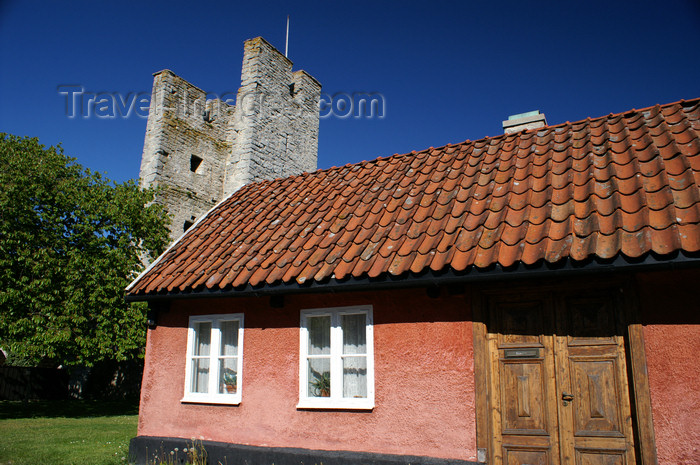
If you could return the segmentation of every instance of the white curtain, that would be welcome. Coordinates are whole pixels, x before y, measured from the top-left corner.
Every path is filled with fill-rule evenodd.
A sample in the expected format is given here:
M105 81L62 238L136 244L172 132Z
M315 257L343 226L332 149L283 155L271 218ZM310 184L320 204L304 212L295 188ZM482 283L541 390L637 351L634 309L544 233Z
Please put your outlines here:
M348 398L363 398L367 397L367 365L366 324L366 314L357 314L355 315L341 315L341 324L343 336L343 397Z
M218 382L219 388L219 393L234 393L228 391L226 387L226 381L236 380L235 387L238 388L237 370L238 360L238 343L239 321L223 321L220 325L221 340L219 358L219 378Z
M327 385L322 381L330 379L330 359L331 349L330 345L331 325L331 316L315 316L308 318L307 323L309 338L308 353L311 357L308 360L308 396L313 397L319 397L330 394L320 388Z
M208 385L210 366L209 356L210 354L211 332L211 323L207 322L203 322L195 325L195 336L194 351L192 365L192 392L203 393L208 392Z

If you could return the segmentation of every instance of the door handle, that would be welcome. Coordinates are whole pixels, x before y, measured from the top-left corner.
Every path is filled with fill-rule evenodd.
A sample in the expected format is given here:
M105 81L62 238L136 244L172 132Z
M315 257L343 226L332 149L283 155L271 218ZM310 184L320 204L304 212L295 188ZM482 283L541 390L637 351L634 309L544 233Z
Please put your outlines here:
M564 392L562 392L562 395L563 405L566 406L574 399L574 395Z

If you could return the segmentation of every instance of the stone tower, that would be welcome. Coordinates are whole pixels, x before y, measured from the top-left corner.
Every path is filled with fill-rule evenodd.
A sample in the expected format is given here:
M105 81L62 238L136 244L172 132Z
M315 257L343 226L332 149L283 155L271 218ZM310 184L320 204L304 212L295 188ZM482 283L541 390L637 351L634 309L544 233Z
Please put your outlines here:
M207 100L207 93L168 70L155 73L140 172L141 187L161 187L155 202L163 204L172 218L171 239L175 240L198 219L221 200L247 183L293 175L316 170L321 84L303 70L292 72L292 62L261 37L245 41L240 87L237 93L235 106L220 100Z

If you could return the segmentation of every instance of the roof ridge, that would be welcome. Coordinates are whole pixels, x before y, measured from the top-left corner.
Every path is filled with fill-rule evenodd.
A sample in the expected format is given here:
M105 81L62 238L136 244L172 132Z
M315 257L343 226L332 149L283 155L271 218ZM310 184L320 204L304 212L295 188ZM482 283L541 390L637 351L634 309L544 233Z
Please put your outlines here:
M472 145L487 141L499 140L506 137L516 135L534 133L547 130L589 122L594 122L606 119L611 119L630 114L643 112L656 107L660 108L667 108L679 104L691 104L700 103L700 97L689 99L682 99L674 102L663 104L656 104L638 109L634 108L620 112L594 117L588 117L574 121L568 121L561 123L548 125L537 128L528 129L508 134L501 134L494 136L485 136L479 139L466 139L465 141L454 143L449 143L436 147L431 146L424 149L384 156L379 156L373 159L347 163L344 165L332 166L309 172L304 172L294 175L252 182L243 186L239 191L244 187L269 184L285 180L314 175L323 173L327 173L349 167L364 165L384 160L409 156L413 156L424 152L430 154L430 152L443 150L449 147L459 147L467 145Z
M426 152L430 155L430 152L435 150L439 151L451 147L457 147L476 144L481 142L497 140L516 134L532 133L589 122L599 121L605 119L612 119L620 116L647 111L655 107L666 108L679 104L691 104L700 103L700 97L689 99L682 99L671 103L650 105L639 109L634 108L627 110L594 117L588 117L574 121L568 121L561 123L548 125L538 128L529 129L509 134L501 134L494 136L485 136L479 139L467 139L461 142L444 144L437 147L429 147L419 150L413 150L409 152L397 153L387 156L382 156L369 160L365 160L340 166L334 166L308 173L302 173L302 175L330 171L334 169L339 169L348 166L355 166L375 162L379 160L409 156L413 156L419 153Z

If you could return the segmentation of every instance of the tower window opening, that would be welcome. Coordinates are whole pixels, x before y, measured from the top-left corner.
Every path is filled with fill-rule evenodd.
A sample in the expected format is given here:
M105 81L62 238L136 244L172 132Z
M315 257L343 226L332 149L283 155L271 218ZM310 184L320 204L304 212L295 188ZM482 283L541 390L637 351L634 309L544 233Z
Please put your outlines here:
M184 222L183 231L184 232L186 232L194 223L191 221L187 220Z
M191 155L190 165L190 171L196 173L202 162L202 158L199 157L195 155Z

